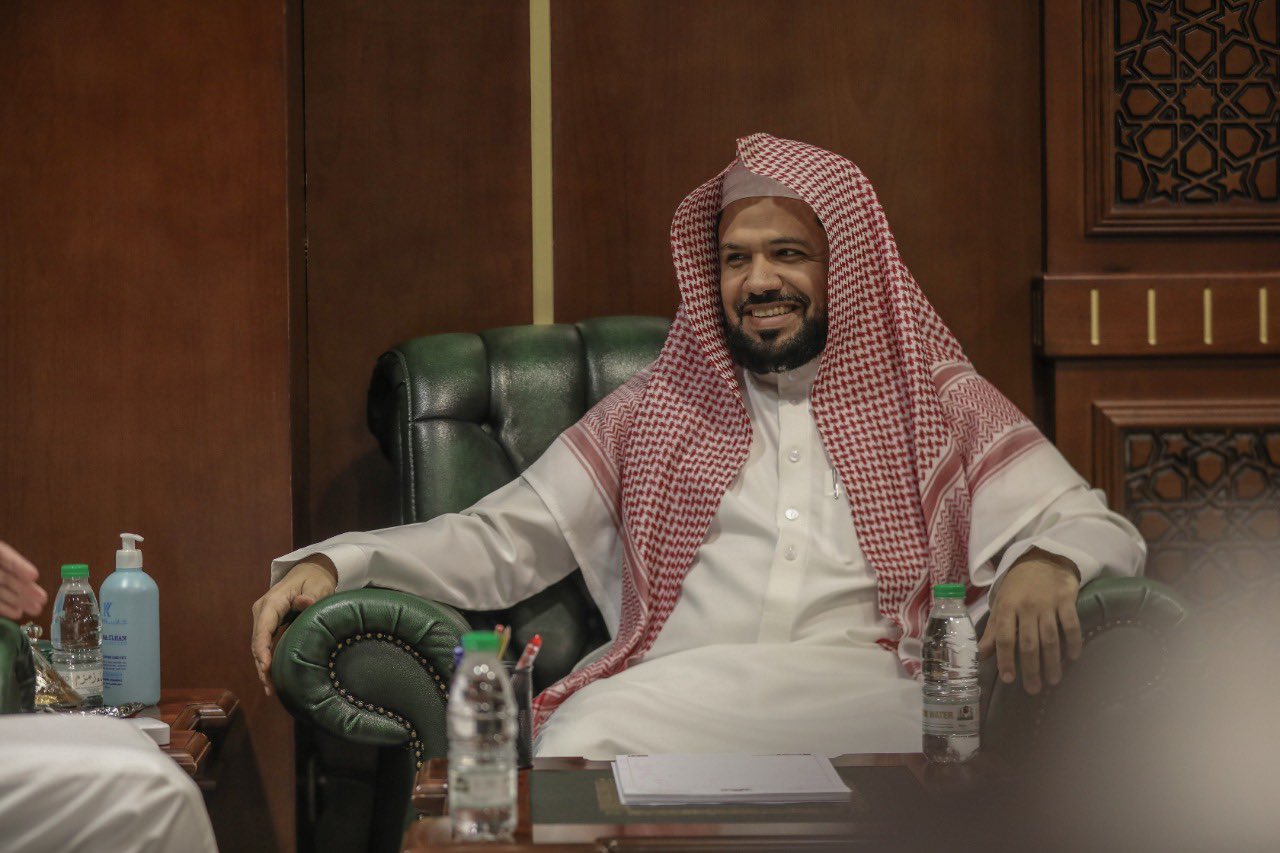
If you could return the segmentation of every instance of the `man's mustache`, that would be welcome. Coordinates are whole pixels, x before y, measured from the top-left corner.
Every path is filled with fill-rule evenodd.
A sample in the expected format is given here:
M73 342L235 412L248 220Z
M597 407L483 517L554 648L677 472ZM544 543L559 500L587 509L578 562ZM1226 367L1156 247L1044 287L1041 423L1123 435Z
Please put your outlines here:
M759 305L784 304L788 303L793 304L805 311L812 302L802 294L790 294L784 295L779 291L771 291L764 293L751 295L737 305L736 310L739 315L745 313L748 308Z

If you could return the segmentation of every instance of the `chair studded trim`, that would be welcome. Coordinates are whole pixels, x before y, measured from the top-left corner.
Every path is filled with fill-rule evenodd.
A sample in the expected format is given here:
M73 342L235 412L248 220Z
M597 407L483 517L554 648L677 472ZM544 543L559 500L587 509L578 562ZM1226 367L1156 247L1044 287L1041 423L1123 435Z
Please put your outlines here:
M1143 631L1155 639L1159 652L1158 667L1145 679L1135 678L1125 683L1126 691L1124 695L1108 694L1108 699L1117 703L1123 703L1157 687L1169 668L1171 650L1166 632L1151 624L1148 620L1130 617L1108 619L1091 627L1082 634L1082 646L1086 646L1093 638L1117 628L1135 628ZM1048 710L1053 704L1052 698L1059 685L1049 685L1045 683L1038 695L1030 735L1030 744L1034 746L1039 743L1042 727Z
M408 739L415 758L420 761L443 750L445 735L443 715L453 650L469 627L465 619L451 607L391 590L369 588L337 593L322 600L299 615L279 639L272 662L271 676L283 705L296 716L347 742L383 747L402 747ZM393 663L397 657L400 663L390 668L400 675L380 675L377 658ZM358 672L346 670L363 655L371 655L375 665L367 667L360 660ZM360 643L370 643L355 659L341 657Z
M328 676L333 688L342 699L361 710L377 713L395 722L405 730L409 740L407 746L414 754L416 767L420 769L423 763L424 746L418 732L409 720L392 710L359 699L346 688L337 674L337 659L344 650L364 641L384 642L412 655L414 659L432 678L443 697L447 698L448 687L435 667L419 652L408 643L391 635L378 632L367 632L346 638L336 644L330 653L328 663Z

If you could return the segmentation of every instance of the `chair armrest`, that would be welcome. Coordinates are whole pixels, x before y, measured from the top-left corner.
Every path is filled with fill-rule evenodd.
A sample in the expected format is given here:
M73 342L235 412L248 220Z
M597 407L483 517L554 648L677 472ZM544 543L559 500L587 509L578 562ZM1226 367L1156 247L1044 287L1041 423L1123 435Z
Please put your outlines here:
M391 590L365 589L332 595L307 609L295 619L278 642L270 671L282 702L292 714L347 742L376 746L409 746L418 765L427 757L446 755L447 745L444 713L449 682L453 672L452 652L469 625L457 611L445 605Z
M1019 680L1007 685L997 679L994 655L983 662L980 680L988 699L984 727L984 749L989 749L1016 765L1045 749L1061 744L1069 748L1095 732L1125 725L1162 700L1170 671L1190 660L1190 648L1184 642L1190 611L1183 599L1170 588L1152 579L1127 577L1097 579L1082 588L1076 601L1084 644L1080 659L1066 664L1061 682L1056 686L1044 685L1038 695L1028 695Z
M0 617L0 712L5 714L34 710L35 671L28 641L18 624Z

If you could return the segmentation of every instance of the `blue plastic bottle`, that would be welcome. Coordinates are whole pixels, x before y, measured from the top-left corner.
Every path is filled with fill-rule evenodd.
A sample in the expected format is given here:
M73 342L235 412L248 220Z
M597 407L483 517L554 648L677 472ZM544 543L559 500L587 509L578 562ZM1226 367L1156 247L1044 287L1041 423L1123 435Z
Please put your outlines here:
M136 546L144 537L123 532L121 549L116 552L116 570L103 582L100 592L104 691L104 702L110 706L131 702L157 704L160 696L159 637L159 592L156 582L142 570L143 558Z

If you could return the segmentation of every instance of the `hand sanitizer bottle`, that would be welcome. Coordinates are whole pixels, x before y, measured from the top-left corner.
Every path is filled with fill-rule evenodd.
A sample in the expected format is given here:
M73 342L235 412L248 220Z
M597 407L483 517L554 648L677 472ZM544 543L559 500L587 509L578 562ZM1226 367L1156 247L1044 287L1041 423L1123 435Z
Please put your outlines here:
M139 702L150 705L158 703L160 696L159 640L159 594L156 582L142 570L143 556L135 543L143 541L143 536L123 532L121 549L116 551L116 570L103 583L100 590L104 691L104 702L109 705Z

